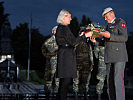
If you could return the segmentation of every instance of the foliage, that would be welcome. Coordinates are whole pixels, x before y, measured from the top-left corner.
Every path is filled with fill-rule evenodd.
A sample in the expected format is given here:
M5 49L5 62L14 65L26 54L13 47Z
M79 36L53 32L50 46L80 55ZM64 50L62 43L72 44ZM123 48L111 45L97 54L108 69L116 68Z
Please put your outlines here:
M69 25L69 29L70 28L72 33L76 36L78 36L78 33L80 29L79 27L79 23L76 17L75 17L71 20L71 24Z
M25 67L22 69L27 69L28 61L28 57L29 51L28 53L29 47L29 31L28 24L26 23L22 24L20 24L20 25L16 27L17 28L13 30L12 41L12 43L14 51L14 56L16 63L17 63L21 65ZM30 67L31 65L30 69L40 70L44 69L43 67L45 62L45 58L43 56L41 52L41 48L42 44L43 43L45 38L39 33L38 29L32 29L31 34L31 38L30 53Z
M44 79L40 77L39 77L38 73L34 71L35 72L31 72L30 75L30 81L36 83L40 84L44 84Z
M38 84L42 84L43 86L44 82L44 79L40 77L39 76L37 72L35 71L31 71L30 74L30 78L31 79L27 80L27 71L25 70L20 70L19 76L19 80L23 81L27 81L32 82Z
M128 61L127 65L129 69L133 69L132 67L133 61L133 32L130 32L130 34L128 38L127 44L128 58L129 61Z
M85 26L91 23L91 21L89 17L87 19L85 15L82 16L82 22L81 20L80 26Z
M28 24L26 23L22 24L20 24L20 25L16 27L17 28L13 30L12 40L12 44L14 51L14 58L16 62L17 63L23 66L26 66L24 67L25 69L27 65L28 55L28 31L29 33Z
M0 2L0 31L2 26L2 25L6 19L7 21L8 19L9 14L8 13L4 14L4 10L3 3L5 2Z
M19 73L19 80L24 81L28 80L27 79L27 72L22 70L20 70Z

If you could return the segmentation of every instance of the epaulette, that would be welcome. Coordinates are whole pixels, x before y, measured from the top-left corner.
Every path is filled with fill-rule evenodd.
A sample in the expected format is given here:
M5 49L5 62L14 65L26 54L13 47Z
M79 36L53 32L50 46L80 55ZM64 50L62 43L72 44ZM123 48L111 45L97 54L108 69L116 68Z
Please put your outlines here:
M122 18L119 18L119 20L124 21Z
M119 18L119 23L124 29L126 27L126 23L123 19Z
M115 24L127 23L121 18L119 18L115 20Z
M125 20L124 20L121 18L119 18L119 21L126 23Z

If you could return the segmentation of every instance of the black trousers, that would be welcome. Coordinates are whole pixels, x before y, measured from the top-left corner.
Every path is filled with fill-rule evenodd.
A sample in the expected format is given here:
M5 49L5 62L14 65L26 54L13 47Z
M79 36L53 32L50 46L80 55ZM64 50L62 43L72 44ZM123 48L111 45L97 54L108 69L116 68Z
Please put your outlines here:
M59 88L57 98L57 100L67 100L67 94L69 87L70 83L71 85L72 79L73 78L60 78Z

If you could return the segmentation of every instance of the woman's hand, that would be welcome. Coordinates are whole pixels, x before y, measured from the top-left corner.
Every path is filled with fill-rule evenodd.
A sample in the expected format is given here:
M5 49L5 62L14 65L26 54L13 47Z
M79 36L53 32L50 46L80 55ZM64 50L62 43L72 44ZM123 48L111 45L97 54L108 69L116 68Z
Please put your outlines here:
M93 31L90 31L86 33L85 35L86 39L87 37L91 37L93 33Z
M85 33L83 31L79 36L81 36Z

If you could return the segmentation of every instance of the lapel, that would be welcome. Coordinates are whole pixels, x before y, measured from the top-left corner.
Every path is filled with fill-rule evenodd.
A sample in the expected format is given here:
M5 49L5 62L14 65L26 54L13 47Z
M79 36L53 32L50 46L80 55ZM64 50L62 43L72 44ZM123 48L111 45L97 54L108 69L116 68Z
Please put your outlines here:
M108 23L107 28L108 30L112 25L112 23Z

